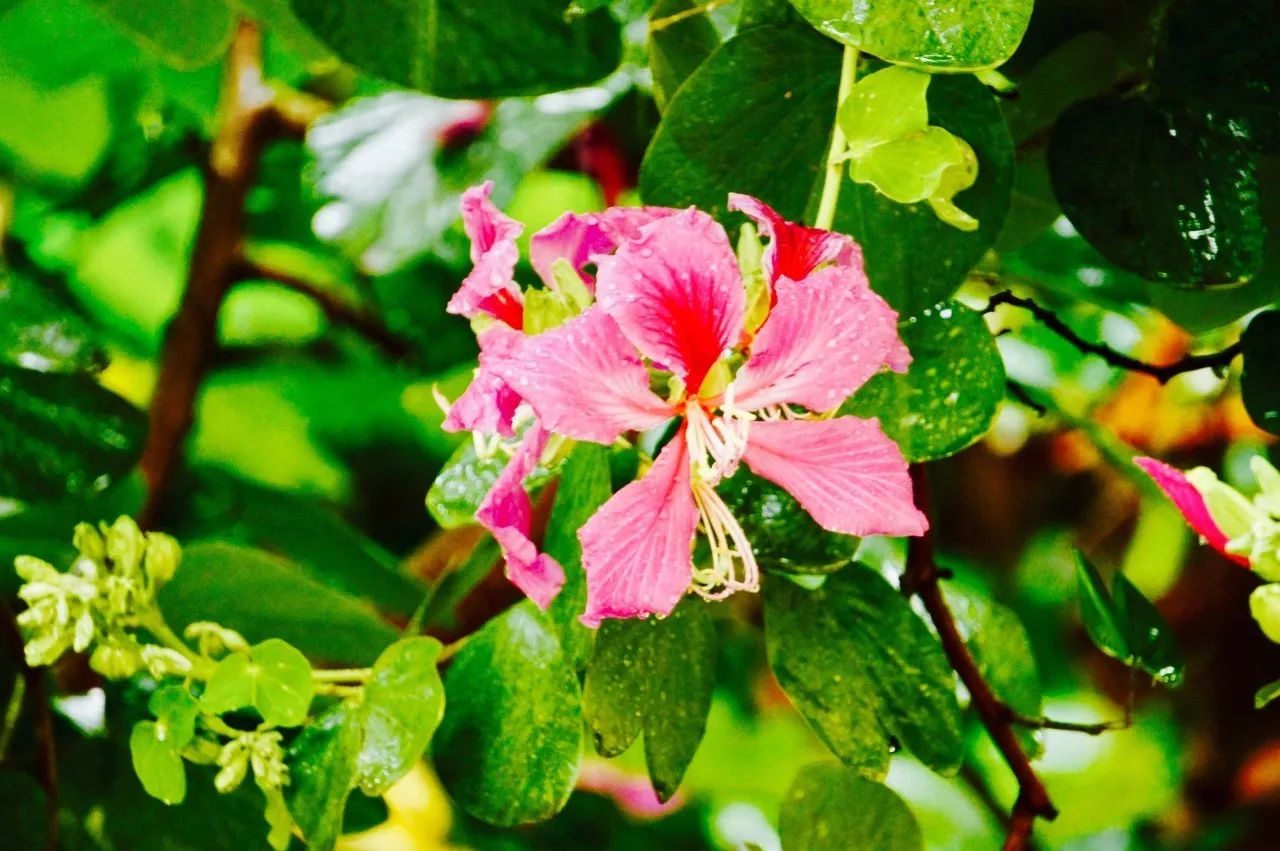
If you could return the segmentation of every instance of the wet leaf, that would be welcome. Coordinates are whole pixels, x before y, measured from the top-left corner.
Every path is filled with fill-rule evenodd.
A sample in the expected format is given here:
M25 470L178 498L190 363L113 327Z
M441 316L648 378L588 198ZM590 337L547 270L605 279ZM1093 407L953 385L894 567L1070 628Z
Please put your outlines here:
M181 803L186 797L186 780L185 769L177 747L170 741L162 737L163 729L151 721L142 721L135 725L130 736L130 749L134 771L148 794L169 805Z
M444 708L444 688L436 667L441 645L434 638L418 637L401 640L384 651L375 663L365 687L358 715L364 733L357 763L358 783L366 795L381 795L412 767L423 754L443 716Z
M1251 319L1242 337L1243 371L1241 379L1241 388L1245 407L1254 423L1271 433L1280 433L1280 311L1271 310L1258 314Z
M892 790L852 769L833 763L816 763L805 767L796 778L783 801L779 822L780 839L787 851L843 851L847 849L875 849L879 851L923 851L924 846L919 825L904 801Z
M296 648L278 639L269 639L252 647L248 653L234 653L221 660L210 676L200 700L200 708L205 712L216 714L253 707L269 725L298 726L306 719L314 691L310 664Z
M754 474L743 466L717 486L717 490L747 533L757 560L763 568L798 574L820 574L829 573L844 567L854 555L860 541L856 537L827 531L817 524L806 510L784 489Z
M600 629L586 675L583 694L583 712L601 755L612 757L624 752L643 731L645 757L654 790L661 802L672 798L703 737L715 682L715 631L703 601L690 595L668 617L661 619L606 620Z
M980 314L954 301L945 302L907 319L899 332L913 359L905 375L886 371L873 377L841 409L841 413L864 417L878 417L886 434L896 441L909 461L927 461L952 456L981 438L989 429L1005 393L1005 370L994 340Z
M1125 664L1149 674L1158 682L1169 687L1180 686L1185 670L1185 659L1170 628L1158 611L1120 571L1116 573L1109 593L1096 569L1081 554L1077 553L1077 572L1082 618L1091 639L1102 651Z
M547 820L563 808L573 789L581 756L582 718L578 680L564 655L553 625L528 600L505 612L471 637L452 662L445 676L448 711L435 737L434 756L439 777L455 802L466 812L492 825L507 826Z
M287 788L288 810L310 848L331 849L342 831L346 803L356 778L356 759L361 747L360 710L349 702L343 702L334 706L305 726L289 747L287 762L290 770L290 782Z

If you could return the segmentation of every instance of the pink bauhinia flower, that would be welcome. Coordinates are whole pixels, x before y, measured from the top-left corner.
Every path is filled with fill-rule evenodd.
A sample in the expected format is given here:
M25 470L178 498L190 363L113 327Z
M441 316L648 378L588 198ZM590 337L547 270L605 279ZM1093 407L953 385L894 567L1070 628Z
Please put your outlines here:
M657 216L622 238L615 254L591 255L598 268L595 304L560 327L535 336L519 336L481 353L481 367L505 381L533 410L540 428L575 439L611 444L625 433L650 429L676 417L679 427L644 476L616 493L579 531L589 595L583 622L595 626L604 618L668 614L689 588L709 599L758 588L758 567L744 531L714 488L743 461L756 473L788 490L824 529L855 535L916 535L926 530L926 520L913 504L906 462L875 420L796 413L791 405L820 413L833 410L885 364L902 370L907 360L896 330L896 313L870 290L856 253L835 239L836 250L811 251L811 242L792 239L794 226L773 217L773 270L805 271L798 280L779 272L773 286L773 306L731 381L727 374L743 335L746 297L743 280L725 231L708 216L693 209ZM691 551L700 528L712 553L709 567L694 568ZM672 392L665 398L652 391L653 378L665 378ZM814 260L793 266L801 249Z

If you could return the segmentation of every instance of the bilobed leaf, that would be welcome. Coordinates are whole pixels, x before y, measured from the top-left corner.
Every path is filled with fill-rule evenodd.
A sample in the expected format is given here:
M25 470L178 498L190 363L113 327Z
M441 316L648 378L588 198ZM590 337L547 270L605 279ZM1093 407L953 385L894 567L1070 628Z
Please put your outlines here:
M448 711L435 737L434 756L439 777L455 802L468 813L491 824L506 826L546 820L563 808L573 789L581 756L581 697L577 678L567 662L552 624L530 601L523 602L492 621L471 637L455 658L445 676Z
M576 445L564 465L547 525L543 549L560 563L565 572L566 582L548 608L548 615L558 628L566 657L575 670L581 669L590 653L594 632L580 623L579 617L585 609L586 597L585 575L581 565L581 547L577 531L612 494L609 448L584 441Z
M886 434L896 441L909 461L927 461L947 457L971 445L988 431L1005 394L1005 373L1002 359L981 315L954 301L948 301L910 317L900 327L900 334L913 359L906 373L884 372L873 377L840 409L842 413L865 417L878 417Z
M779 821L779 830L783 848L789 851L843 851L847 849L875 849L879 851L923 851L924 845L919 825L904 801L891 789L862 775L858 771L833 763L816 763L805 767L796 778L783 801Z
M717 485L717 490L747 533L757 560L762 567L789 573L806 574L830 573L843 567L852 559L860 541L856 537L828 531L819 526L809 513L785 490L743 467Z
M231 38L234 19L231 4L226 0L92 0L119 25L165 61L177 68L189 69L208 64L221 56Z
M621 55L620 31L617 22L602 8L567 21L565 0L527 0L514 6L504 0L383 0L375 5L354 0L291 0L299 18L340 57L363 70L399 84L449 98L491 98L544 93L588 84L605 76L618 65Z
M339 663L368 664L398 638L397 632L368 606L350 596L310 578L297 567L262 551L222 543L199 543L185 548L181 570L159 593L160 604L171 624L180 629L193 621L216 621L245 635L251 642L277 636L310 655Z
M1280 146L1280 114L1275 107L1280 97L1280 68L1274 60L1280 23L1280 6L1268 0L1237 0L1225 6L1210 0L1176 0L1164 13L1154 61L1155 82L1167 96L1182 100L1199 109L1226 116L1243 124L1252 142L1267 153L1276 153Z
M740 192L761 198L789 220L800 221L822 177L835 109L840 63L839 51L828 41L804 26L759 26L743 32L721 45L682 85L670 102L642 163L639 186L647 203L681 207L693 204L723 219L729 192Z
M890 62L932 70L974 70L997 66L1012 55L1028 26L1033 4L1030 0L882 0L873 4L862 5L848 0L792 0L792 4L822 33Z
M179 750L191 742L194 736L196 720L199 712L199 704L184 684L170 684L158 688L150 697L148 707L157 720L157 733L170 745Z
M348 701L336 705L305 726L289 747L288 758L290 780L287 790L288 810L311 849L331 849L341 833L346 802L356 780L356 762L361 746L360 710Z
M780 684L815 731L845 764L881 775L889 763L889 737L895 738L925 764L944 773L958 768L963 750L953 674L937 640L898 591L868 567L854 565L831 576L817 590L806 590L777 577L765 585L766 640L770 663Z
M1280 433L1280 311L1270 310L1256 315L1250 321L1241 339L1243 362L1241 389L1245 407L1254 423L1272 433Z
M642 731L644 735L645 758L657 797L664 802L673 796L703 736L715 681L715 631L703 601L687 596L668 618L659 619L608 620L601 626L586 674L583 695L583 713L594 735L597 751L606 756L615 756L625 751Z
M221 660L210 676L200 700L200 707L203 711L216 714L248 707L253 707L268 724L283 726L298 726L305 721L314 692L310 664L296 648L278 639L269 639L250 648L249 653L233 653Z
M1088 634L1098 648L1130 667L1146 672L1159 682L1171 688L1180 685L1185 669L1185 659L1168 625L1156 609L1120 571L1116 573L1109 593L1096 569L1077 551L1077 576L1080 592L1081 612Z
M1088 634L1095 645L1105 653L1123 661L1130 656L1123 623L1104 581L1094 566L1077 552L1077 580L1082 619Z
M927 89L928 123L965 142L976 158L976 182L950 199L958 209L979 222L976 229L962 229L939 217L955 213L926 203L900 204L868 185L847 182L842 188L833 229L852 235L863 248L867 273L873 288L903 315L915 315L949 297L991 246L1003 228L1010 204L1014 172L1012 140L993 95L973 75L933 75ZM968 164L953 173L943 173L943 183L966 176Z
M146 427L143 414L87 376L52 374L0 365L0 495L32 502L49 501L101 489L131 468L139 455Z
M648 36L649 65L653 78L653 92L659 111L663 110L678 87L720 44L719 35L706 14L695 14L661 29L650 29ZM657 0L650 13L651 20L661 19L697 8L696 0Z
M1239 283L1257 272L1262 264L1264 232L1254 158L1221 120L1173 106L1161 106L1136 97L1126 98L1109 96L1080 103L1063 113L1053 130L1048 154L1054 191L1067 216L1084 237L1112 262L1151 280L1191 286Z
M184 800L186 793L186 782L185 769L177 747L171 741L161 738L162 729L153 722L143 721L135 725L130 736L130 749L134 771L148 794L168 804L178 804Z
M444 710L444 688L435 664L442 646L435 638L417 637L402 640L388 648L376 661L366 684L359 712L359 720L364 732L357 763L358 783L366 795L380 795L409 770L424 752L441 720Z

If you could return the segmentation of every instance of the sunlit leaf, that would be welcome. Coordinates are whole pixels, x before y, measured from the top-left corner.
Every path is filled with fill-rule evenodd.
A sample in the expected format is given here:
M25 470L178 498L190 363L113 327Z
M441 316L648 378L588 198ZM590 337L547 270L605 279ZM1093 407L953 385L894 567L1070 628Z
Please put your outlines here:
M130 739L130 748L134 770L148 794L168 804L178 804L184 800L186 793L186 776L179 749L173 742L163 738L162 727L150 721L142 721L134 726Z
M817 763L808 766L800 772L784 799L779 821L780 838L788 851L837 851L854 848L876 849L880 851L923 851L924 846L919 825L905 803L895 792L854 770L834 763Z

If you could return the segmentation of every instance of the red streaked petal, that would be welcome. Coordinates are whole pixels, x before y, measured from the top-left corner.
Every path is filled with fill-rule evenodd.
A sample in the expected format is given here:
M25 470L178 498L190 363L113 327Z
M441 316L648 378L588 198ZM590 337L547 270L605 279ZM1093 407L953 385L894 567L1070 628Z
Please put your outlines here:
M750 357L735 379L735 403L751 410L782 403L794 403L818 412L838 406L887 363L896 363L895 354L902 346L897 333L897 313L869 288L860 268L831 266L815 272L799 282L783 277L775 285L777 301L752 344Z
M1204 538L1207 544L1238 564L1249 566L1248 559L1238 554L1227 553L1226 548L1228 539L1211 515L1201 494L1187 478L1183 472L1169 465L1150 457L1136 457L1133 462L1150 476L1172 502L1195 532Z
M481 365L467 389L451 406L442 426L447 432L472 431L509 437L514 436L513 425L516 410L521 400L518 394L497 374ZM508 355L523 337L520 333L503 324L494 324L479 334L478 339L483 357L486 352L492 357Z
M761 233L770 239L763 260L766 272L773 282L784 276L796 280L803 279L822 263L833 262L841 266L853 266L861 271L863 264L860 249L850 236L788 222L762 201L744 194L730 193L728 208L742 212L755 221Z
M627 618L669 614L689 587L692 576L692 546L699 519L691 491L690 464L683 432L664 447L645 476L619 490L579 531L588 590L587 608L581 619L585 625L595 627L605 618Z
M755 473L788 490L820 525L831 531L854 535L921 535L928 527L927 519L914 505L908 467L896 444L884 435L877 420L841 417L829 420L762 421L751 424L744 460Z
M621 329L642 353L682 377L691 391L699 387L708 370L741 335L745 310L745 292L734 252L723 229L707 214L691 209L658 220L641 228L638 237L623 244L613 256L598 257L597 296L600 306L616 320Z
M539 606L545 609L563 586L565 578L561 565L549 555L540 552L529 537L532 512L531 502L522 482L535 468L547 442L548 433L536 423L529 428L516 452L477 511L476 520L491 532L501 548L505 559L507 577Z
M474 266L446 307L449 313L472 317L482 313L489 314L514 327L521 327L523 296L514 279L514 271L518 258L516 239L524 227L501 213L491 201L492 181L487 181L482 185L470 188L463 193L461 204L464 229L471 239L471 256Z
M578 439L608 444L627 431L648 429L673 416L673 408L650 390L648 370L614 321L596 306L563 325L539 335L520 337L511 350L493 354L481 352L481 365L501 376L534 410L542 423L551 431Z

